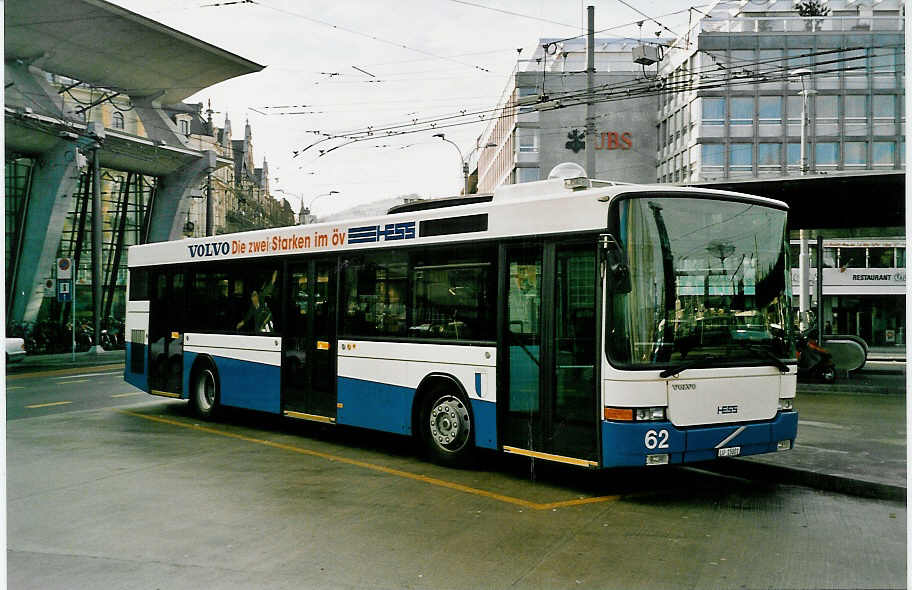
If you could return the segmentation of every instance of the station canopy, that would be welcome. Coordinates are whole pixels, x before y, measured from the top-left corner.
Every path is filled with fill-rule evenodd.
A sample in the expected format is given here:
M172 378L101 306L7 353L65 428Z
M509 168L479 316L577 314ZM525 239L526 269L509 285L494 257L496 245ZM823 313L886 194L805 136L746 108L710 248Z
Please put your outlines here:
M842 171L804 176L734 179L697 183L691 186L736 191L781 200L789 205L789 228L793 230L802 229L821 229L850 230L863 228L867 231L878 228L892 231L903 228L905 224L905 175L903 171L886 170L882 171Z
M185 34L152 20L102 0L7 0L5 4L4 45L6 59L21 59L42 69L87 83L123 92L133 98L151 97L163 104L175 104L203 89L233 77L261 71L263 66Z

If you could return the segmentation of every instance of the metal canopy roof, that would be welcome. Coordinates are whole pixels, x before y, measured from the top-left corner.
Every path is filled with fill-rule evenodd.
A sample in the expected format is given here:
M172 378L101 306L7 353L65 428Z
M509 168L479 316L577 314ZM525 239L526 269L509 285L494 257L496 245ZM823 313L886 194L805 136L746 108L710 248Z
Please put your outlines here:
M157 144L151 140L107 128L103 146L99 153L101 165L111 169L140 173L153 176L166 176L201 158L204 152L184 148ZM19 114L7 108L5 119L5 147L8 155L14 153L35 157L53 148L62 138L72 134L85 135L85 124L65 124L53 118L34 114ZM216 168L233 165L233 159L216 157Z
M174 104L211 85L241 75L260 71L265 67L102 0L6 0L5 5L4 47L6 59L21 59L32 63L44 70L96 85L123 91L134 98L161 96L156 99L163 104Z
M836 171L825 174L771 178L748 178L696 183L690 186L728 190L769 197L786 202L789 206L789 229L901 228L905 223L905 172L895 170L879 171Z

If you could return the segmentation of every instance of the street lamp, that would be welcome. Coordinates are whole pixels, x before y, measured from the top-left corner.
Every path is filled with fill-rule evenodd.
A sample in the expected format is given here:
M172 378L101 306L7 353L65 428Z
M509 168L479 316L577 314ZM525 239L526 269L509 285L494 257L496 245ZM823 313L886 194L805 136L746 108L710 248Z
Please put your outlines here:
M484 149L490 148L494 148L498 147L498 144L491 142L489 142L482 146L477 144L469 153L466 157L466 161L464 169L466 176L466 190L468 190L468 174L469 164L472 160L473 155L478 151ZM477 181L476 183L476 193L477 191ZM477 162L476 167L477 169Z
M299 215L299 224L307 224L307 219L310 214L311 207L316 200L320 198L325 196L329 196L339 194L339 191L331 190L326 193L319 194L313 197L307 207L302 209ZM303 198L302 200L302 206L303 204Z
M810 293L809 288L809 249L807 231L799 228L800 245L799 250L799 292L800 328L807 329L805 316L809 308ZM808 96L818 93L814 90L806 88L805 77L813 72L807 68L800 68L789 72L791 76L799 76L802 88L800 93L803 97L801 121L801 141L800 145L801 175L806 175L808 170L807 157L807 108ZM819 275L818 281L822 279Z
M446 139L444 133L433 134L433 137L439 137L441 140L451 144L456 149L459 156L462 167L462 171L464 179L464 194L468 194L468 164L463 156L461 151L456 143L450 140Z
M482 148L497 147L497 144L489 143L484 146L476 146L473 150L469 152L468 157L464 157L460 149L456 143L446 138L444 133L433 134L433 137L437 137L446 142L454 146L460 158L464 182L464 195L469 195L469 165L468 161L474 152Z
M790 76L798 76L802 87L800 94L803 96L801 122L800 159L800 171L801 175L806 175L808 170L807 147L807 127L808 123L807 110L808 96L817 94L816 90L806 88L805 80L805 76L813 73L809 68L799 68L789 72Z

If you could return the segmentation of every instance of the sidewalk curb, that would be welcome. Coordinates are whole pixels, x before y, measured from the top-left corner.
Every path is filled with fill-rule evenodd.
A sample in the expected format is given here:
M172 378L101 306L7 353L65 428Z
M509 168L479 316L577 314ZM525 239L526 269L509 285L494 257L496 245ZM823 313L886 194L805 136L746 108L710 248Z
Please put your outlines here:
M859 394L900 395L905 395L907 389L896 387L887 387L867 385L842 385L822 384L805 384L799 383L796 390L796 394L813 394L817 393L836 394L844 395Z
M723 459L705 464L702 468L722 474L761 480L769 483L795 485L860 497L905 502L907 498L907 491L905 487L810 471L752 460L746 457L739 459Z
M125 365L125 360L122 354L102 354L89 356L78 356L74 362L68 358L64 360L56 359L26 359L22 362L6 366L6 377L44 372L49 370L87 368L115 364Z

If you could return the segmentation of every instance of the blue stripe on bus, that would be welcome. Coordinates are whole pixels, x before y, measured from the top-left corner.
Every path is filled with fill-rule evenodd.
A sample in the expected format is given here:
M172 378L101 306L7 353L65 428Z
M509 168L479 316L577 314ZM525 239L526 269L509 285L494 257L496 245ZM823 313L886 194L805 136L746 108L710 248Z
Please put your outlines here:
M340 405L337 415L337 423L407 435L412 433L411 415L416 389L347 377L339 377L337 381L338 385L338 401ZM479 400L471 400L472 413L474 418L475 442L476 446L493 449L497 449L496 403Z
M497 449L496 407L496 403L485 401L472 399L470 402L474 419L475 437L475 445L482 448Z
M338 401L340 405L337 414L337 423L401 434L411 434L411 411L416 389L353 378L339 377L337 381Z
M125 381L137 388L147 392L149 391L147 375L145 371L146 346L142 344L127 343L126 348L124 375ZM134 351L138 354L141 354L143 359L143 367L144 371L140 373L135 373L131 371L131 366L132 355Z
M189 399L190 385L190 372L198 354L196 353L184 351L183 355L182 376L182 399Z
M738 424L698 428L678 429L669 422L653 422L627 423L602 421L602 467L645 465L646 454L668 453L670 463L683 463L715 459L718 453L715 446L742 426ZM775 419L768 422L748 424L740 434L726 443L726 447L740 446L740 456L776 452L778 441L796 439L798 412L782 412ZM646 449L647 438L654 448Z
M280 383L281 369L277 366L210 355L216 365L220 388L220 403L225 406L275 413L280 413L281 407ZM184 392L190 392L189 378L197 353L185 352L183 370Z

